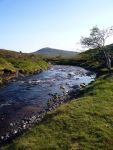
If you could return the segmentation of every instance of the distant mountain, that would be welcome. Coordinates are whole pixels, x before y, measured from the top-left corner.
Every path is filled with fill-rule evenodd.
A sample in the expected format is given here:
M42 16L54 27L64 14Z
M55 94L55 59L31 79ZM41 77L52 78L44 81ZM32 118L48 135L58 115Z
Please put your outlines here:
M73 56L79 53L73 51L69 51L57 49L46 47L47 48L43 48L35 52L32 53L37 54L48 56L51 57L62 56L64 57L69 56Z

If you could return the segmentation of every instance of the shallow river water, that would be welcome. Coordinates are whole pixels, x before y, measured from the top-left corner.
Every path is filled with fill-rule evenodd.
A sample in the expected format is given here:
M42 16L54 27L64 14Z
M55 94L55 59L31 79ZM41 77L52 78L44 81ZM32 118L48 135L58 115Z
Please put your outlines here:
M4 140L8 138L11 134L15 134L19 131L18 127L20 124L20 129L25 127L25 118L28 122L30 119L28 118L32 118L31 121L32 123L33 117L36 119L36 114L38 114L47 107L47 103L48 101L56 96L58 97L62 97L74 89L79 89L81 84L87 85L91 82L95 80L96 75L93 73L80 67L68 66L63 66L57 65L46 71L42 72L42 73L27 77L17 81L9 83L8 85L1 88L0 89L0 140Z

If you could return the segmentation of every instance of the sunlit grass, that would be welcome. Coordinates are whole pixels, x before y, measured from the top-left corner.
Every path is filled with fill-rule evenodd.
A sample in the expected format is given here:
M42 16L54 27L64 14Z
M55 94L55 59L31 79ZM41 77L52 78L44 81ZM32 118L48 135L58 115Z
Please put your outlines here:
M46 70L49 66L49 64L43 60L40 56L32 54L25 54L11 51L5 50L0 50L0 84L4 83L7 80L3 78L5 77L4 76L8 75L10 77L12 75L16 74L17 70L20 73L27 75L28 75L41 72L41 71Z

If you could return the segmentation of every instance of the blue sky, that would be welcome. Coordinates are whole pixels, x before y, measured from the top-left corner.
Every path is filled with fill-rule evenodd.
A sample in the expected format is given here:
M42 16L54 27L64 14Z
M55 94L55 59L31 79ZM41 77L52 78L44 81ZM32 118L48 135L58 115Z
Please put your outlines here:
M105 28L109 27L113 25L113 0L0 0L0 48L12 49L13 50L27 52L35 51L38 49L45 47L49 47L62 49L69 50L75 50L81 47L77 44L82 36L87 36L89 33L89 29L96 25L100 28ZM111 43L113 39L112 37L108 42Z

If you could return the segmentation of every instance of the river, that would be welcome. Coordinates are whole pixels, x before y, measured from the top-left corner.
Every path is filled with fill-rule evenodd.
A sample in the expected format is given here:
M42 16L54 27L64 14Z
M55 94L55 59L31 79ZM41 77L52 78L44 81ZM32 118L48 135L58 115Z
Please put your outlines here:
M29 126L33 123L37 122L39 120L40 122L40 117L42 112L47 109L48 105L48 101L50 106L52 102L53 104L52 100L65 99L69 92L73 91L78 90L80 89L80 85L87 85L93 81L95 80L96 75L93 73L85 69L80 67L55 65L50 69L39 74L33 75L10 83L0 88L0 138L1 144L4 140L5 141L11 137L12 136L14 136L25 129L29 128Z

